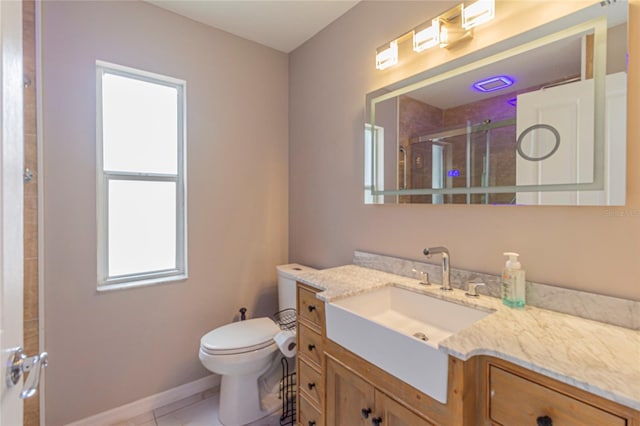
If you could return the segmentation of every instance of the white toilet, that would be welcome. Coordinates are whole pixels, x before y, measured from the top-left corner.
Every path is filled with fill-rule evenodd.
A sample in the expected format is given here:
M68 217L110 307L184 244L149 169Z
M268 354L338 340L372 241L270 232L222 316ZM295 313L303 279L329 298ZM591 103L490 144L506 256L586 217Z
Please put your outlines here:
M228 324L214 329L201 338L199 357L203 365L209 370L222 376L220 392L219 419L225 426L239 426L252 422L270 414L261 407L258 383L259 377L269 370L278 352L277 345L272 338L281 330L273 320L267 317L262 317ZM292 274L304 271L313 271L314 269L296 264L277 266L279 310L296 307L296 281Z

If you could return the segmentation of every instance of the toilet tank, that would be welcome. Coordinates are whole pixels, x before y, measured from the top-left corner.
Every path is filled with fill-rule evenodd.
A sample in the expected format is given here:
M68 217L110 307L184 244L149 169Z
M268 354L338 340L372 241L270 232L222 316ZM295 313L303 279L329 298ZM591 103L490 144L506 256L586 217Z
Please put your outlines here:
M279 310L290 308L295 309L296 307L296 281L295 276L301 272L305 272L316 271L316 269L298 264L289 264L285 265L280 265L276 267L278 275L278 294Z

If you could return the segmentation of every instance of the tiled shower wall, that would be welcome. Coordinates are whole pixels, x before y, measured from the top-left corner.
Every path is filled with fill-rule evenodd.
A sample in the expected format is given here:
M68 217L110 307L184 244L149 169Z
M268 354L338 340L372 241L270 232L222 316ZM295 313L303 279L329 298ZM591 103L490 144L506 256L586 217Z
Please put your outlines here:
M519 94L533 89L529 88L518 92L512 92L452 108L445 110L443 121L444 128L465 127L467 120L474 124L479 124L486 121L497 122L507 119L516 118L516 107L508 103L510 99L514 98ZM508 186L516 184L516 159L515 142L517 138L516 133L516 125L490 130L491 145L489 182L489 186ZM474 135L473 148L475 152L472 168L476 174L472 174L471 181L473 185L480 186L480 181L483 168L484 143L485 135L480 132ZM489 194L487 202L493 204L511 204L515 196L515 193ZM459 151L455 158L465 158L466 144L462 143L457 146ZM473 194L472 203L485 203L484 194ZM466 195L457 196L457 202L466 203ZM466 141L466 136L462 139Z
M32 179L24 184L24 337L24 349L28 357L39 353L39 318L38 253L38 219L37 154L35 64L35 0L23 0L23 55L24 77L24 135L25 169L29 169L33 174ZM24 426L39 425L39 393L33 397L24 401Z
M431 152L426 149L426 143L411 143L411 139L438 131L443 128L443 110L419 101L407 96L399 96L399 121L398 132L399 144L407 150L407 161L402 167L406 168L407 188L431 188L431 167L424 167L424 161L431 165ZM399 196L399 203L431 203L431 195L415 195L411 196ZM403 173L399 178L400 183L404 178L404 170L398 169Z
M431 152L432 142L410 142L415 138L445 129L451 129L466 126L468 120L475 124L479 124L488 119L494 122L515 117L515 107L506 102L516 96L515 92L443 110L405 96L399 98L399 144L405 147L408 153L408 162L404 164L408 178L408 188L430 188L432 183L431 168L432 156ZM516 159L514 147L515 135L515 126L509 126L504 128L491 130L491 186L508 185L515 185ZM447 138L454 150L453 159L458 161L451 165L462 172L453 182L454 187L464 186L466 182L466 135ZM482 172L483 155L474 155L475 161L472 168L476 173L470 177L474 185L480 185L480 177L477 173ZM431 195L400 196L400 202L423 203L431 203ZM501 204L510 203L514 196L513 192L505 194L491 194L488 202ZM445 203L467 203L467 195L445 195ZM476 203L483 203L482 193L471 200ZM484 135L483 139L474 143L475 148L482 150Z

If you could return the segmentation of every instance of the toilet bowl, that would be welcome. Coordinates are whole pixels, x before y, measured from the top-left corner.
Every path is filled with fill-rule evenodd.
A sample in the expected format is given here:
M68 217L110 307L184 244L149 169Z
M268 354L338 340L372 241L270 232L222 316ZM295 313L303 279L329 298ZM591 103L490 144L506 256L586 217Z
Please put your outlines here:
M269 370L278 354L278 348L273 338L280 331L280 327L270 318L262 317L224 325L209 332L201 338L199 356L201 362L209 371L222 375L218 414L220 422L226 426L241 426L271 414L261 406L258 379ZM278 285L279 309L295 308L296 283L294 274L303 271L313 271L314 269L295 264L278 266Z
M199 357L202 363L208 370L222 375L220 394L220 401L218 414L221 422L227 426L237 426L245 424L270 414L262 409L260 402L260 397L257 383L260 376L269 369L278 350L273 338L280 329L271 319L265 317L232 323L218 328L202 336Z

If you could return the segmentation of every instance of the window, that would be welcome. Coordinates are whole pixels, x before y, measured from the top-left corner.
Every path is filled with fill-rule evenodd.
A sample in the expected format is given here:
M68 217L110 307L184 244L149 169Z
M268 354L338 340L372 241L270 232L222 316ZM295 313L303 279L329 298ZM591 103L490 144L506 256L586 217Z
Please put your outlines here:
M373 190L379 191L384 190L384 129L379 126L373 126L365 122L364 147L364 180L365 184L364 189L364 204L381 204L385 201L382 195L372 195Z
M432 148L432 188L436 189L440 189L444 188L444 172L445 168L444 163L444 145L433 143ZM444 194L432 194L432 204L444 204Z
M186 243L185 121L185 81L98 61L97 66L97 186L98 242L98 290L104 290L178 280L187 278Z

